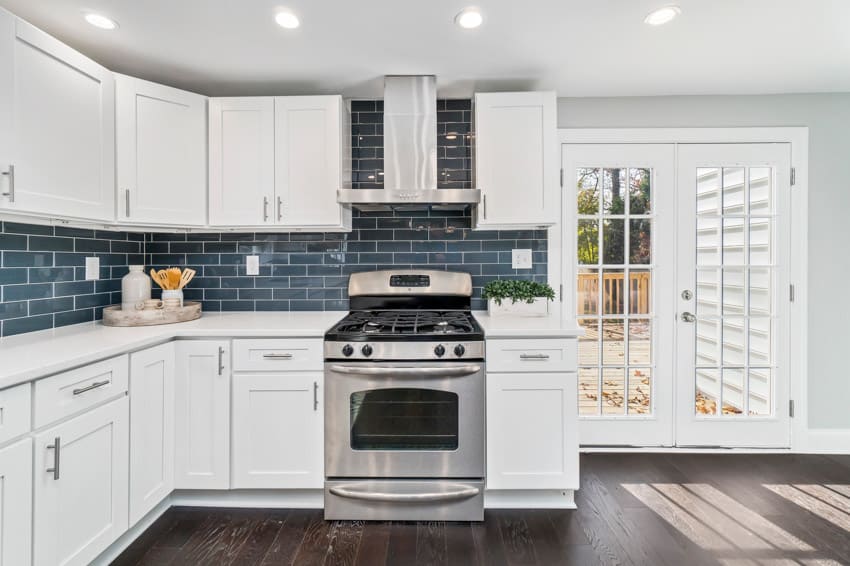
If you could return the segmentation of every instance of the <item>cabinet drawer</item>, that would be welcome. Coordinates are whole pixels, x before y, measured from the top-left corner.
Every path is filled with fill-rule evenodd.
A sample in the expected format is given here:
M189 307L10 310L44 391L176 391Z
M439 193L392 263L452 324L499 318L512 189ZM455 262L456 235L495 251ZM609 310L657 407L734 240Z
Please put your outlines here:
M546 339L520 340L488 340L486 356L488 372L535 372L576 371L576 341L572 339Z
M0 444L17 437L30 431L31 407L31 387L30 383L26 383L0 391Z
M254 340L234 340L233 347L233 371L301 371L308 370L321 371L323 367L323 339L256 339Z
M124 393L128 390L128 355L123 355L43 379L35 383L35 427L37 428L84 410L106 400Z

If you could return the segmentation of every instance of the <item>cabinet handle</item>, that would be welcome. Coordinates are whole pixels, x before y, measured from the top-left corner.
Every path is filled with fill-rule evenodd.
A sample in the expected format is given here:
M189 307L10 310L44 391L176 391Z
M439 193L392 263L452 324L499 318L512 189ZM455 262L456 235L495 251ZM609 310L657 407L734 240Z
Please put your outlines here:
M263 221L266 222L268 221L268 209L269 201L268 197L264 197L263 200Z
M130 191L129 189L125 189L125 209L126 217L130 217L131 210L130 199Z
M283 353L279 354L275 353L262 354L264 359L275 360L289 360L293 358L293 354L289 353Z
M105 380L100 382L95 382L85 387L71 390L74 396L78 395L109 384L110 382L109 380Z
M4 194L8 199L9 203L13 203L15 196L15 166L10 163L8 171L0 173L4 176L7 176L9 180L8 185L8 191Z
M318 382L314 380L314 386L313 390L314 394L314 411L317 411L319 402L318 401Z
M482 196L483 216L483 217L486 221L487 215L487 205L486 194Z
M539 361L548 360L550 356L547 354L528 354L522 353L524 354L520 354L520 359L527 361Z
M280 222L282 219L282 198L278 196L277 199L277 220Z
M218 351L218 374L219 376L223 375L224 367L223 360L224 352L224 348L219 346Z
M60 437L54 437L54 443L50 445L47 445L47 449L54 449L54 463L53 467L45 470L45 472L54 474L53 475L54 482L55 481L60 479L60 459L61 441Z

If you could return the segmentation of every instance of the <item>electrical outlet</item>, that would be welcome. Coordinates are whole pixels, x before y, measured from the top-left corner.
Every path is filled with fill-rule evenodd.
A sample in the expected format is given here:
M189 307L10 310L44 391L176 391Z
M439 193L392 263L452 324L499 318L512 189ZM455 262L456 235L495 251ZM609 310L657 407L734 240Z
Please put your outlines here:
M259 275L259 256L255 255L250 255L246 257L246 274L250 276L253 275Z
M532 269L532 249L512 249L512 269Z
M100 280L100 262L99 257L85 257L85 280Z

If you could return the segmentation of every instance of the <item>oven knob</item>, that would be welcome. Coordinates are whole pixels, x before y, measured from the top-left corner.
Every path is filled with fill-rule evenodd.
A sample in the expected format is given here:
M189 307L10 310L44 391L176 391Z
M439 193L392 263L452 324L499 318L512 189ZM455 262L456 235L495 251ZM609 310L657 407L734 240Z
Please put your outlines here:
M461 344L459 344L455 346L454 350L454 354L458 357L460 357L464 355L466 351L464 346Z
M345 344L347 345L343 346L342 351L343 355L347 357L351 356L354 352L354 348L349 344Z
M445 347L442 345L437 345L434 349L434 354L435 352L436 356L441 357L445 354Z
M368 357L373 353L373 349L369 344L365 345L361 348L361 352L364 356Z

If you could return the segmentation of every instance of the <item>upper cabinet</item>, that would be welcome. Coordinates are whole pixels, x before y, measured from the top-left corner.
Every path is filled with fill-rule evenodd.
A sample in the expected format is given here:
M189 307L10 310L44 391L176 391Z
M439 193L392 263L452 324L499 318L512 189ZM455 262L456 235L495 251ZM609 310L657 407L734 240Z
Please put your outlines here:
M475 95L475 163L476 185L482 192L482 202L477 206L476 229L508 229L551 225L557 222L560 215L559 182L559 157L557 137L556 96L554 92L520 92L516 93L479 93Z
M340 96L296 96L272 98L264 97L210 99L210 174L210 226L265 226L289 229L330 230L348 230L351 226L351 212L337 203L337 190L346 186L344 163L349 160L343 101Z
M115 166L114 151L114 83L112 73L78 52L7 12L0 9L0 173L0 210L51 217L62 217L106 221L114 221Z
M116 75L116 132L118 221L131 223L191 226L206 225L206 141L206 97L127 76Z

